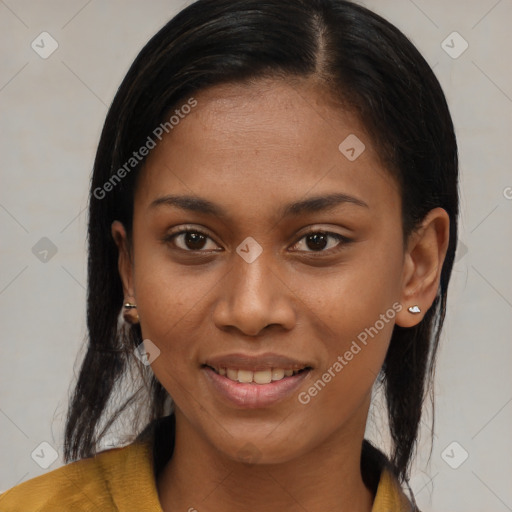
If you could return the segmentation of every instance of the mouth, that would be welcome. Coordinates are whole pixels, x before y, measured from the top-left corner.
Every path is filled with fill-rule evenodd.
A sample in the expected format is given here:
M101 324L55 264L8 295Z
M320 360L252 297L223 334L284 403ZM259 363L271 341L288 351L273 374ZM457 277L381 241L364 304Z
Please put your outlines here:
M285 400L289 400L296 396L300 388L311 379L313 367L309 365L305 366L287 361L289 366L298 365L294 368L286 368L273 366L262 369L262 365L271 365L268 360L264 363L260 362L259 367L252 362L253 370L246 368L251 363L245 362L240 362L245 368L230 366L203 364L201 368L208 387L215 397L226 405L240 409L262 409L270 407Z
M266 408L284 400L291 399L301 386L310 380L313 372L314 366L312 361L294 359L286 355L269 352L257 354L239 353L214 355L203 361L200 368L210 391L218 400L231 407L250 409Z
M264 385L279 381L308 371L312 369L309 365L299 369L285 368L272 368L254 371L250 370L237 368L220 366L216 367L205 364L202 366L208 368L217 374L226 378L232 381L243 383Z

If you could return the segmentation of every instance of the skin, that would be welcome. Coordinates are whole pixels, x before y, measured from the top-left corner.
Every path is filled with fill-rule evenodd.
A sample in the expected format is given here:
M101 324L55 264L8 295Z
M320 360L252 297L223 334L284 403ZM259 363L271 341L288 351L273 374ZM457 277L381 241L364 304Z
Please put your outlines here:
M372 386L384 360L395 322L406 328L420 322L436 295L449 237L449 216L441 207L430 211L419 230L403 243L399 191L395 182L383 167L359 119L333 105L315 83L305 82L292 86L282 81L262 80L250 85L228 84L204 90L195 95L199 105L150 153L135 193L132 245L120 221L113 222L112 234L119 248L119 269L126 296L136 303L144 340L149 338L161 352L151 365L156 376L174 400L177 426L175 452L156 484L163 510L234 511L371 511L373 495L363 484L360 469L361 447L369 408ZM306 391L348 349L359 333L371 326L397 301L404 307L306 406L297 401L297 393L267 408L243 409L224 404L209 384L200 366L206 358L236 352L259 354L270 351L312 363L313 369L297 391ZM279 212L285 204L340 192L365 201L367 207L345 202L330 209L280 219ZM197 195L225 208L225 219L166 205L151 207L153 200L169 194ZM352 163L337 148L350 133L365 143L366 150ZM256 260L248 264L235 250L248 235L254 238L264 250ZM209 236L195 246L182 235L170 240L164 237L188 228L204 231ZM352 239L348 243L329 237L322 248L305 236L309 232L333 232ZM242 455L249 445L255 459L247 464ZM406 307L417 304L422 313L411 315Z

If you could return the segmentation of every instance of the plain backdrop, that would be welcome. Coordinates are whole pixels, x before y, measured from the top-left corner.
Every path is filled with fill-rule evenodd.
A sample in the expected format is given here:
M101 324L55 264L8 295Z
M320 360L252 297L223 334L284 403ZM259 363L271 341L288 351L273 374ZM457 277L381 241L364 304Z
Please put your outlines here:
M64 420L70 387L82 357L85 334L86 236L88 184L96 147L108 107L131 62L150 37L185 4L168 0L88 0L56 1L0 0L0 125L0 227L1 245L0 286L1 351L0 366L0 491L61 466ZM511 162L512 134L511 0L369 0L361 2L394 23L416 44L439 78L448 100L457 130L461 165L461 209L459 249L450 287L448 311L438 362L436 381L436 425L431 457L427 416L411 484L423 512L512 511L512 436L511 336L512 322L512 181ZM56 43L57 50L45 59L30 45L45 31L57 42L45 39L46 52ZM48 468L39 467L35 454L54 449L57 458Z

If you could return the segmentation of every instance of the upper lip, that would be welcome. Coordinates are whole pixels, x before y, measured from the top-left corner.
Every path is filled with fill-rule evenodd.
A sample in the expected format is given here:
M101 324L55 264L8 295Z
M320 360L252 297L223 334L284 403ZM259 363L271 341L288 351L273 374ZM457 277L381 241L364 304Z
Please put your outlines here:
M298 370L313 367L310 363L291 358L286 356L273 353L266 353L258 355L251 355L239 353L234 353L230 354L217 356L206 359L203 366L206 365L216 369L221 368L226 368L239 369L251 371L260 371L275 368L287 370Z

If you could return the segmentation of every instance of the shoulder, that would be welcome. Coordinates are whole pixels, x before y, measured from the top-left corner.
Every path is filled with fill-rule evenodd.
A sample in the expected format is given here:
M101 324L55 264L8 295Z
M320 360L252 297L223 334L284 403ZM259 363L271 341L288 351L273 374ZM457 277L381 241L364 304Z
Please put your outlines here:
M141 475L145 475L150 484L150 452L147 443L135 442L124 447L105 450L92 457L76 461L22 483L0 494L0 512L45 512L70 511L74 506L76 511L104 511L117 510L117 499L127 494L123 490L133 489Z
M385 512L389 511L404 512L420 512L411 502L404 492L401 486L395 476L389 468L383 468L380 478L378 487L374 501L372 512Z
M393 470L391 463L384 453L365 439L363 443L361 467L363 479L366 485L374 493L374 500L372 512L420 512L415 505L406 495Z

